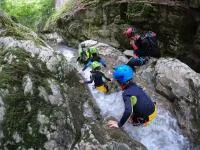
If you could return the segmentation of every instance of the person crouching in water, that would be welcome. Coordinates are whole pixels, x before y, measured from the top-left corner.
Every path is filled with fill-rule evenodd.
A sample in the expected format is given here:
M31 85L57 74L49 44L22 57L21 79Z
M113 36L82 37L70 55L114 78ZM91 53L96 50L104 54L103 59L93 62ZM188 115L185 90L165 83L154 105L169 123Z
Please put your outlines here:
M118 128L122 127L128 120L134 126L142 125L146 126L147 125L156 117L157 113L156 108L154 102L152 102L151 98L144 92L142 88L137 85L131 80L134 78L135 74L130 66L126 65L119 65L114 68L113 75L113 77L118 83L123 91L122 97L123 97L124 104L125 108L123 115L119 122L113 120L109 120L108 122L108 126Z
M99 62L95 61L93 63L92 61L92 65L91 63L92 69L90 79L89 81L80 80L79 82L83 84L89 84L93 82L94 80L94 85L95 87L98 91L107 93L109 91L108 87L104 81L103 82L103 78L107 80L108 81L112 81L109 78L104 75L105 74L100 71L101 67L101 64Z
M82 69L82 71L85 71L92 63L92 62L96 61L100 63L102 64L100 65L103 65L106 69L106 64L103 58L99 56L99 55L96 48L92 47L90 48L88 48L89 54L90 52L90 57L87 61L87 62Z
M88 62L91 56L90 57L90 53L86 47L87 46L83 43L81 44L79 44L78 53L79 53L79 57L77 59L77 63L78 61L81 65L82 64L86 65Z

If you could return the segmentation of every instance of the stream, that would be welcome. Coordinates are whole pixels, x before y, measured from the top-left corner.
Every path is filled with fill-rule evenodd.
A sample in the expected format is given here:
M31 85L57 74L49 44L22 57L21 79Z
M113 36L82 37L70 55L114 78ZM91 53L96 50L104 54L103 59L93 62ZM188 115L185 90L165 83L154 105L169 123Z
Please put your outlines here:
M125 130L129 136L145 145L146 146L148 150L183 150L190 149L190 143L187 138L183 136L175 118L168 110L163 107L159 107L158 110L158 115L156 119L149 125L146 127L133 127L131 124L127 123L124 125L123 130ZM112 93L108 95L101 93L94 89L93 84L89 84L88 86L91 93L94 99L96 104L97 104L101 111L101 115L105 118L110 116L114 117L118 120L120 120L124 110L124 104L121 96L122 92L118 92ZM75 51L63 45L61 45L56 47L56 49L60 51L67 59L70 62L74 62L75 65L76 63L76 56ZM90 68L87 68L82 74L83 78L88 79L89 79L90 75ZM78 64L77 66L77 70L80 70L81 68ZM86 113L90 114L88 109L88 113L86 109ZM157 103L161 103L160 101Z

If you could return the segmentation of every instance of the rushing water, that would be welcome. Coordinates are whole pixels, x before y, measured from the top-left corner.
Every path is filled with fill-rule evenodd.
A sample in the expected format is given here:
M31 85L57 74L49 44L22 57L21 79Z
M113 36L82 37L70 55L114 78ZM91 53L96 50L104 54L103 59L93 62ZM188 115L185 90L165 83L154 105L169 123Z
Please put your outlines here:
M169 111L164 108L160 107L158 109L158 115L156 119L149 125L146 127L134 127L131 125L127 123L124 125L123 129L133 138L144 144L149 150L179 150L190 149L189 146L190 145L187 139L182 134L177 124L176 120ZM107 95L101 93L94 89L92 84L88 84L89 88L93 96L96 103L99 107L101 110L101 114L104 118L107 117L112 116L119 120L124 110L124 104L122 99L121 92L117 92ZM72 61L74 57L74 54L71 49L68 48L63 46L61 46L56 49L60 50L69 61ZM90 73L90 68L88 68L82 75L85 79L89 79ZM81 69L78 65L77 69L79 70Z

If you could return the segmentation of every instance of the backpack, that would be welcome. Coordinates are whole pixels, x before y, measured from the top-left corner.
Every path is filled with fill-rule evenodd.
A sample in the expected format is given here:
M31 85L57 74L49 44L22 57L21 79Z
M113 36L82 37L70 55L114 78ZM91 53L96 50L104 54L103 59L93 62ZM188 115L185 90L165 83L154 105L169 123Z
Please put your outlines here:
M80 54L81 61L86 62L88 58L86 51L82 51Z
M88 59L91 57L90 54L86 48L80 48L79 51L79 56L77 60L78 61L81 63L85 63L83 64L87 63Z
M158 57L160 56L158 49L158 46L156 37L156 33L152 32L153 31L149 31L145 33L141 36L142 41L143 40L147 40L148 43L148 47L145 51L145 52L147 56Z

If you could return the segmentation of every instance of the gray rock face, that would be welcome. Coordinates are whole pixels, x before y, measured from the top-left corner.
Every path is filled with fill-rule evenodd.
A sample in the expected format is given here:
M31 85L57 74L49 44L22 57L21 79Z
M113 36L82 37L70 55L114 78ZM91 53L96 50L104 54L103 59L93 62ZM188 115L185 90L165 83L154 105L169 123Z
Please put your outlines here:
M199 74L195 72L186 65L179 61L175 59L159 59L155 67L156 81L156 90L161 93L162 93L174 102L176 109L176 113L178 117L179 122L182 127L187 129L187 131L191 138L195 139L198 143L200 142L198 139L200 131L198 127L199 125L199 121L200 117L199 113L200 109L200 74Z
M194 141L199 144L199 137L200 133L199 122L200 117L199 113L200 109L200 74L197 73L185 64L176 59L170 58L161 58L156 61L155 59L153 62L147 69L141 71L141 75L148 83L153 84L156 91L162 95L163 95L169 99L174 104L175 110L176 115L179 123L184 132Z
M190 6L190 7L197 8L197 9L200 8L200 1L198 0L192 0L189 2Z
M199 92L200 84L200 75L192 70L187 65L180 62L179 60L170 58L168 59L159 59L155 67L156 79L156 89L159 91L165 92L170 91L170 93L173 95L167 95L169 94L165 93L169 98L174 99L172 98L184 99L191 103L194 103L195 97L196 95L196 98L200 98ZM194 92L197 91L197 92L194 96ZM167 90L162 90L164 88Z
M79 79L80 79L73 67L67 61L64 56L52 49L33 32L26 28L15 23L8 17L0 13L0 41L0 124L0 149L44 149L48 150L63 149L104 149L145 149L144 145L132 140L126 135L121 132L107 129L99 118L99 114L94 112L95 106L92 105L92 101L88 92L84 87L78 84ZM88 103L87 107L91 107L89 112L94 116L84 116L85 103Z
M62 38L58 33L54 32L55 33L50 33L46 34L48 33L42 35L42 37L45 41L49 41L47 42L55 45L63 42L63 39Z

